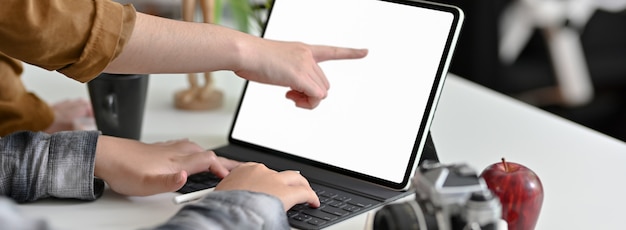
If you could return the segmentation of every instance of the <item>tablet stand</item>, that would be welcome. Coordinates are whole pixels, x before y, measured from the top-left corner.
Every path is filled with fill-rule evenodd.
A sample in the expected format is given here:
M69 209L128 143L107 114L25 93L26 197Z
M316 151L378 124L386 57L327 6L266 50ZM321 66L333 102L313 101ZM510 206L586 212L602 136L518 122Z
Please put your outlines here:
M419 160L418 165L421 165L424 160L429 160L439 162L439 160L434 144L432 140L431 132L429 131L428 133L426 142L421 156Z

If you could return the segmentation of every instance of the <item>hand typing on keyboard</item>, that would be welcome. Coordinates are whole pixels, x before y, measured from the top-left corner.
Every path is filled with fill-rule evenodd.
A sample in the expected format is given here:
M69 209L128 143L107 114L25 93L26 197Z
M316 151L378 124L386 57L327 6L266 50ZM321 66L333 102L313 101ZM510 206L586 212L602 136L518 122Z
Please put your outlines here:
M229 175L222 180L216 187L215 190L245 190L264 193L275 196L281 200L286 211L295 205L301 203L306 203L312 207L320 207L320 202L318 197L311 187L306 179L296 171L285 171L279 172L269 169L265 165L257 163L244 163L231 171Z
M320 206L313 208L306 204L297 204L287 211L287 216L291 225L294 226L305 229L309 229L313 226L320 226L327 225L331 222L335 222L368 208L376 201L361 197L357 197L338 190L323 186L314 184L312 187L319 197L320 202Z
M221 177L226 176L230 170L241 163L217 156L213 151L208 151L195 143L188 140L179 140L148 144L133 140L101 135L98 139L96 150L94 176L103 179L113 191L125 195L142 196L175 191L184 185L187 175L206 171L210 171Z

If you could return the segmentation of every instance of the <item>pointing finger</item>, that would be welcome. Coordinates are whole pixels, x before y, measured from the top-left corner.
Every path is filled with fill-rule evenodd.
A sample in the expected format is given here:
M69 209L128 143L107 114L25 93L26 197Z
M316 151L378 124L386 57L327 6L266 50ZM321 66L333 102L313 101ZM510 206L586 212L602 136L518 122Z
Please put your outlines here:
M319 62L328 60L343 59L353 59L362 58L366 56L369 50L365 49L346 48L330 46L312 46L313 54L315 59Z

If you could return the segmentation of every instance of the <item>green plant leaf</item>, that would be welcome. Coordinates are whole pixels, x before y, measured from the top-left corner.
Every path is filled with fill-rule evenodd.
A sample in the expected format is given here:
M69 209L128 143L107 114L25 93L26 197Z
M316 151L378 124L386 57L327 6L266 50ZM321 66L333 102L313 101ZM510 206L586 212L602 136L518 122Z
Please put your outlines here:
M249 18L252 13L252 9L249 1L247 0L230 0L233 16L235 21L237 25L237 29L243 32L244 32L248 33L250 29L250 24L249 22L250 18Z
M229 9L235 23L235 29L244 32L249 33L252 28L251 26L256 26L255 30L264 28L265 16L263 13L271 7L273 0L265 0L264 2L260 3L251 2L251 0L215 0L214 21L217 25L222 21L225 7Z
M214 4L213 15L214 18L213 19L215 24L220 24L223 13L223 4L222 0L215 0Z

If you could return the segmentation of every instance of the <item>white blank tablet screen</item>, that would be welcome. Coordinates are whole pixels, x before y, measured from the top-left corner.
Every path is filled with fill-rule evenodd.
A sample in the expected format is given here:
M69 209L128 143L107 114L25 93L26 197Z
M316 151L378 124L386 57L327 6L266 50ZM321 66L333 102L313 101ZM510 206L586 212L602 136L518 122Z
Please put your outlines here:
M328 96L317 108L310 110L295 107L293 102L285 98L287 88L249 82L232 133L232 138L326 164L397 183L403 181L416 140L428 102L454 18L451 13L376 0L276 0L264 34L264 38L288 41L299 41L307 43L369 49L369 55L362 59L321 62L320 66L331 84Z

